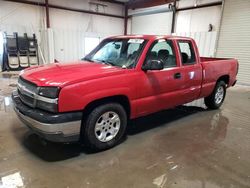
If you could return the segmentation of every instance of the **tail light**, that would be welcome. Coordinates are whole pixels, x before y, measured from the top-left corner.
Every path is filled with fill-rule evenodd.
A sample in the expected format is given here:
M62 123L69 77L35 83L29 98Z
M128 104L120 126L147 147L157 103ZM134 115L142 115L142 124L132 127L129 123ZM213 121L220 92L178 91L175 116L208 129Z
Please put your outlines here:
M239 64L237 60L237 68L236 75L238 75L239 68Z

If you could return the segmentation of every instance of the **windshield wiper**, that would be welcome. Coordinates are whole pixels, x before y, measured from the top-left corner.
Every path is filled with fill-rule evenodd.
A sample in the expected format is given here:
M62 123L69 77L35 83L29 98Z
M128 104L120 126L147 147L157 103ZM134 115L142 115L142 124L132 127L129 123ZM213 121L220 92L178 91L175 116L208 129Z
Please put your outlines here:
M107 65L116 66L117 66L117 65L111 62L106 60L107 61L103 60L96 60Z
M118 66L116 65L115 64L111 62L106 61L102 63L105 63L103 64L114 66Z
M84 58L81 60L89 61L90 62L94 62L92 59L88 58Z

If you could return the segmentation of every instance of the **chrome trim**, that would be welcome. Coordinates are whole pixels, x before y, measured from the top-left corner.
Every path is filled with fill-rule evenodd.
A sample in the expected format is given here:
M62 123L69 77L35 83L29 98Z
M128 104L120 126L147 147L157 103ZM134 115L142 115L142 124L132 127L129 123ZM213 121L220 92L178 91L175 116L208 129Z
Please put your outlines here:
M41 132L49 134L61 134L65 135L65 137L76 135L80 135L81 121L75 121L62 123L52 124L43 123L29 117L23 114L15 107L14 109L17 115L22 122L32 129L34 129L38 131L39 132Z
M37 100L39 100L44 102L58 104L58 98L54 99L49 98L41 96L37 94L35 96L36 101Z
M23 91L28 93L29 94L34 95L37 94L33 92L28 89L27 88L26 86L22 85L19 83L17 83L17 85L20 91Z
M37 87L37 91L35 92L29 90L26 86L22 85L19 83L18 82L17 86L20 92L23 94L33 98L34 100L38 100L41 101L49 103L58 104L58 98L54 99L49 98L38 95L36 92L38 92L39 88L40 87ZM35 107L36 101L34 101L34 104L33 104Z

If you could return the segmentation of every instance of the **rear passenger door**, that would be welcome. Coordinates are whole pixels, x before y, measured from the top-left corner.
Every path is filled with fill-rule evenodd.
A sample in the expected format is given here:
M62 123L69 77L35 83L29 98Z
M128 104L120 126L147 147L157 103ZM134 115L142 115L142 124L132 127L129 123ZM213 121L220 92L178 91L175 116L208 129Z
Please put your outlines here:
M193 41L191 40L178 40L177 43L178 48L181 62L180 72L182 73L182 76L185 81L184 85L183 86L183 90L184 94L185 102L190 102L198 98L200 94L202 81L202 68L198 60L199 56L195 53L195 45Z

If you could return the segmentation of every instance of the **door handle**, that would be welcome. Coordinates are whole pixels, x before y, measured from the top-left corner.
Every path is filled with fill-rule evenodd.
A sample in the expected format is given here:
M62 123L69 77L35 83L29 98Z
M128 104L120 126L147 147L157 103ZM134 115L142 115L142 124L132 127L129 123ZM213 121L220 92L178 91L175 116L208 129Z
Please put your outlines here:
M174 75L174 79L180 79L181 77L181 73L175 73Z

